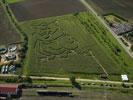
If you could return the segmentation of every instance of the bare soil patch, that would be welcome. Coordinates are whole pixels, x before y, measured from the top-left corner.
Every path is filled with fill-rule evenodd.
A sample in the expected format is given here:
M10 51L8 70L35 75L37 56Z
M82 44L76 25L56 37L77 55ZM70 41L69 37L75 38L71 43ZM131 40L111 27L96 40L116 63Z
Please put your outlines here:
M4 11L0 6L0 45L3 45L16 42L20 41L20 37L18 33L16 31L11 24Z
M45 17L58 16L66 14L78 12L84 11L87 9L77 0L26 0L26 1L13 4L10 5L10 6L16 17L19 21L29 20L41 18Z
M99 14L101 14L114 13L126 18L130 20L133 20L133 10L132 12L133 8L133 5L132 7L133 3L133 0L87 0L88 2L89 3L93 6L95 10L99 12Z

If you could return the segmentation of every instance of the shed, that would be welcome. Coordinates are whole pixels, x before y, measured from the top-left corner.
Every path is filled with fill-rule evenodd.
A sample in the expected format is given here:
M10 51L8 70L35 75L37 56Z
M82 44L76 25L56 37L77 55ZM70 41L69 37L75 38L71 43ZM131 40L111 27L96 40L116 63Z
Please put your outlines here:
M129 81L129 80L127 75L121 75L122 81Z

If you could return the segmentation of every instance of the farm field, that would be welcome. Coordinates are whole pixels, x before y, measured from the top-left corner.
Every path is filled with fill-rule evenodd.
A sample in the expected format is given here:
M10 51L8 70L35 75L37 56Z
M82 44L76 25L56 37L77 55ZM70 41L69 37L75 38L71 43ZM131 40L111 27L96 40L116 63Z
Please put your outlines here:
M29 48L26 62L24 68L24 74L35 75L37 75L44 76L42 75L51 76L55 75L60 76L67 76L71 74L73 74L77 76L78 77L97 77L97 78L102 74L107 74L110 76L117 76L120 80L120 75L124 73L129 73L132 78L131 70L133 70L132 66L133 64L133 59L131 59L122 49L120 54L118 51L118 55L122 58L119 61L116 56L117 54L117 48L120 49L118 44L117 44L116 40L112 39L113 37L109 35L110 42L107 37L107 41L106 39L106 34L110 34L93 15L88 12L84 12L82 13L77 13L73 15L72 14L64 16L54 17L28 21L22 22L20 24L23 30L27 35L29 38ZM107 42L111 48L106 48ZM103 36L101 41L99 40L99 36ZM105 47L101 42L105 42L106 40ZM88 26L86 28L86 25L90 25ZM111 43L112 41L113 45L109 43Z
M25 1L12 4L10 4L10 6L17 19L20 21L29 20L41 18L54 16L65 15L63 14L73 13L81 11L85 11L87 9L78 1L80 0L64 0L66 1L62 0L25 0Z
M2 7L0 7L0 45L4 45L10 43L12 43L20 41L20 36L19 35L11 24L7 16Z
M113 13L117 14L123 17L132 21L133 21L133 10L132 12L133 8L133 5L132 7L133 3L133 0L85 0L90 4L91 4L94 9L100 14L104 14Z

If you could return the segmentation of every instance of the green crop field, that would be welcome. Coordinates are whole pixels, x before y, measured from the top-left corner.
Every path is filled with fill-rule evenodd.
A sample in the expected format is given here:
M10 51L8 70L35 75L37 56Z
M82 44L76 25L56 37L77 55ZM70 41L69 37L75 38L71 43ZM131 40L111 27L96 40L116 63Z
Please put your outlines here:
M9 4L16 3L21 1L25 1L23 0L6 0Z
M67 76L71 74L77 75L77 77L89 77L93 78L99 75L103 74L107 74L111 77L115 76L120 77L121 74L126 73L130 74L130 76L132 76L130 72L132 70L133 72L132 64L133 66L133 61L124 51L119 45L113 37L92 14L88 12L84 12L82 13L77 13L73 15L68 15L56 17L47 18L21 22L20 25L25 33L26 33L29 39L28 43L29 42L27 55L25 64L23 70L24 74L33 75L37 75L44 76L42 75L51 76L55 75L58 76Z

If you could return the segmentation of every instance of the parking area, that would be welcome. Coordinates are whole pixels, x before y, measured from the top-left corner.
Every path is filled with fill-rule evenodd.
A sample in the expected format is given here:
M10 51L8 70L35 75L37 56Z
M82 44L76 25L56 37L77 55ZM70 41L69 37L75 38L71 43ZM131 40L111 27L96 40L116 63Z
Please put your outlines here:
M19 54L19 45L15 44L11 44L11 45L1 47L0 50L0 64L2 67L1 68L1 72L2 74L6 74L11 72L15 73L16 69L16 66L15 66L17 62L19 62L20 59Z

